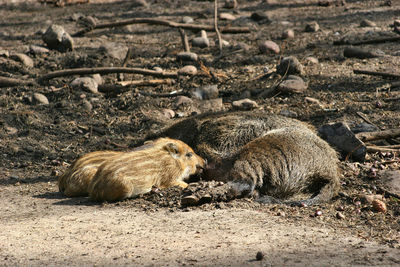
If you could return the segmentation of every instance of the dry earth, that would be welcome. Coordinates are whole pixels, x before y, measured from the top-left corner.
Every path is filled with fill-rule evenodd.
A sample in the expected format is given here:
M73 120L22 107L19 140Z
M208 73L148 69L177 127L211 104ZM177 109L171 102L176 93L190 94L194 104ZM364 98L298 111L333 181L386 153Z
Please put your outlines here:
M58 192L56 178L76 157L88 152L103 149L124 150L130 148L147 134L177 120L166 118L162 109L169 108L183 116L189 116L191 112L218 109L215 105L200 101L181 106L175 106L176 97L162 98L142 95L140 91L158 94L181 90L186 92L205 84L217 84L223 101L223 108L230 111L232 102L245 96L256 101L260 109L270 113L285 113L318 126L331 122L347 121L352 127L364 121L355 112L361 112L380 129L400 128L400 102L387 100L399 97L399 88L389 89L391 80L352 73L353 68L398 73L400 47L397 43L372 44L361 46L369 50L380 49L387 56L369 59L343 58L343 46L333 46L332 42L345 37L351 40L370 39L385 36L397 36L389 25L400 16L399 1L392 1L392 6L385 5L385 1L347 1L346 5L317 6L318 1L276 1L270 4L241 0L236 11L220 9L237 17L250 15L256 11L267 11L272 23L260 24L245 18L237 26L252 26L251 33L222 35L229 43L245 42L251 49L234 53L234 48L224 47L225 57L213 63L219 49L215 45L205 49L193 48L207 68L220 75L216 78L201 76L180 79L171 85L144 86L113 94L107 93L94 94L70 88L71 77L56 78L43 85L26 85L0 88L0 265L11 266L49 265L54 266L119 265L281 266L398 266L400 262L400 200L384 190L381 181L385 171L399 171L399 158L395 154L369 153L365 163L342 160L343 182L340 195L329 204L305 208L258 204L246 199L226 202L216 197L204 205L193 207L180 207L181 192L176 188L117 203L94 203L85 198L68 199ZM81 29L74 19L79 14L92 16L102 22L139 17L159 17L179 22L183 16L192 16L196 23L213 24L213 3L208 1L159 0L149 1L149 7L138 6L132 1L93 1L89 4L75 5L59 8L30 1L0 1L0 50L9 52L10 57L0 54L0 75L23 79L36 78L51 71L79 67L122 66L122 60L100 51L99 46L112 42L134 48L128 67L152 68L158 66L171 72L182 66L175 59L176 53L182 50L178 30L166 27L150 25L132 25L119 28L97 30L75 39L76 50L65 53L53 51L37 55L29 53L29 45L44 45L38 32L53 23L61 25L71 34ZM305 79L310 85L305 93L262 97L258 94L271 88L281 79L273 75L268 79L261 79L266 68L273 71L281 55L262 54L258 51L257 42L270 39L277 42L282 49L281 56L296 55L305 66ZM387 213L376 212L368 203L360 202L362 194L384 194L387 207ZM190 185L202 194L218 191L220 184L200 182ZM11 57L16 53L26 53L34 60L34 67L28 67ZM51 103L43 105L30 101L34 92L43 93ZM304 32L305 24L316 20L322 29L315 33ZM295 30L295 39L281 40L281 33L289 27ZM364 28L358 26L364 18L375 22L376 26ZM107 84L116 84L117 74L103 76ZM308 55L319 59L319 64L306 64ZM149 79L139 75L125 75L126 80ZM305 96L318 99L320 104L305 101ZM259 250L265 256L260 262L255 259ZM186 31L190 39L198 34ZM216 34L208 33L213 44ZM377 176L372 175L372 168L378 169ZM92 106L91 110L84 102L85 98ZM231 22L221 21L221 26Z

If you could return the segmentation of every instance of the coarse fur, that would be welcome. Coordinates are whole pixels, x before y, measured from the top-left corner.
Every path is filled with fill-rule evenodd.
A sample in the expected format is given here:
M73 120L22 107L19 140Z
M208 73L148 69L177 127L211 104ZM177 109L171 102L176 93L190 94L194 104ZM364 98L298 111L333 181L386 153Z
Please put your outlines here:
M97 151L86 154L82 156L78 159L59 177L58 181L59 191L69 197L88 196L88 187L99 166L107 160L112 157L119 155L124 152L104 151Z
M228 167L227 178L230 182L232 189L231 194L238 197L255 195L256 199L261 202L281 202L280 199L286 199L298 193L311 191L314 195L309 199L298 202L286 202L288 203L312 205L328 201L339 192L339 178L338 159L336 151L309 129L289 127L269 131L263 136L248 143L232 157L226 160L225 168Z
M168 138L160 138L151 143L147 148L121 154L106 161L99 167L89 186L89 195L93 200L100 201L117 201L147 193L155 186L161 189L176 186L184 188L188 185L183 181L191 175L198 173L205 165L205 160L196 154L188 145L181 141Z

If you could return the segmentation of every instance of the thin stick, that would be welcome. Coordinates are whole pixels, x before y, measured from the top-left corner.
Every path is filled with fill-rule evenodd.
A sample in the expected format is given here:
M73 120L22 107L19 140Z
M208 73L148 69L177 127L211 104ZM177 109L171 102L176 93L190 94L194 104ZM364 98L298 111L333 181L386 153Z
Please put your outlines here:
M43 82L43 81L58 77L68 76L73 75L96 74L101 74L124 73L132 73L146 75L150 75L155 77L172 78L177 78L178 74L175 72L163 72L152 70L137 68L115 67L101 67L97 68L85 68L67 69L59 71L51 72L44 75L39 78L39 82Z
M34 84L35 82L31 80L23 80L11 78L5 77L0 77L0 87L4 87L17 86L23 85Z
M220 55L222 55L222 38L220 32L218 28L218 1L216 0L214 2L214 25L215 31L217 35L219 43L219 47Z
M122 67L126 67L128 62L131 57L132 52L132 48L129 48L126 54L125 58L123 62ZM123 81L124 80L124 76L123 73L119 73L118 75L118 79L119 81Z
M356 136L358 138L362 141L364 142L368 141L379 140L383 139L394 138L400 136L400 129L392 129L390 130L381 131L373 132L367 132L357 133Z
M182 42L183 48L185 52L190 52L190 48L187 36L182 28L178 28L179 32L180 33Z
M376 39L372 39L368 40L360 41L353 42L340 40L333 43L335 45L357 45L372 44L376 44L388 42L396 42L400 41L400 37L397 36L395 37L382 38Z
M380 72L364 70L359 70L355 69L353 70L354 74L362 74L374 76L379 76L387 78L396 78L400 79L400 74L396 74L390 73Z
M367 150L367 152L373 152L371 153L380 152L389 152L400 153L400 149L396 149L383 147L375 146L366 146Z
M118 85L125 86L132 86L130 85L139 86L155 86L163 84L171 85L172 84L172 80L168 79L156 79L152 80L144 80L126 81L122 81L117 83Z
M179 28L198 31L201 30L211 31L215 31L214 26L208 25L202 25L179 23L171 21L161 19L143 18L136 18L132 19L108 23L98 24L91 28L87 28L80 31L72 35L74 37L83 35L95 29L100 29L114 27L118 27L133 24L142 24L161 25L175 28ZM250 33L250 27L231 27L227 26L223 28L222 27L221 32L228 33Z

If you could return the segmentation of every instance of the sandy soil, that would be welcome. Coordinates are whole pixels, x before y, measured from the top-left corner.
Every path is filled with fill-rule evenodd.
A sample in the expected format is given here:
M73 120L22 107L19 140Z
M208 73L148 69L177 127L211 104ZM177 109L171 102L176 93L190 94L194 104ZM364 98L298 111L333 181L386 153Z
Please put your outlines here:
M348 1L345 6L318 7L317 1L279 1L269 5L254 1L240 1L237 11L221 9L238 17L249 16L256 11L267 11L272 22L266 25L246 20L253 29L250 34L223 34L230 43L245 42L251 50L235 53L233 48L225 48L224 52L233 54L213 63L219 51L215 46L203 49L194 48L206 66L217 73L224 73L217 81L209 77L197 77L176 81L171 85L137 88L116 94L94 94L72 89L68 86L73 77L54 78L44 85L1 87L0 106L0 265L15 266L151 265L176 266L192 265L253 266L400 266L400 213L399 200L382 190L379 172L377 177L371 177L371 168L399 171L399 161L396 155L370 153L364 163L342 160L343 182L340 195L328 204L304 208L275 205L262 205L246 199L229 202L215 201L196 207L180 207L181 192L177 189L158 192L143 198L114 203L95 203L85 198L67 198L58 192L57 177L78 156L88 152L102 149L125 150L132 147L146 135L176 121L163 116L162 110L167 107L187 117L196 107L175 107L174 97L162 98L141 95L138 90L159 94L181 89L189 90L203 84L217 84L226 110L232 110L231 102L246 95L257 102L260 109L270 113L289 113L318 127L329 122L347 121L351 126L364 122L355 112L362 112L380 129L400 128L400 101L384 101L399 96L398 89L389 90L391 81L382 78L352 74L352 68L397 72L400 60L395 54L400 48L397 43L365 45L365 49L381 49L387 56L369 59L343 58L343 46L332 46L333 41L344 37L355 40L396 35L390 26L400 13L399 3L392 0L392 6L382 5L385 1ZM98 30L75 39L76 51L64 53L53 51L40 55L29 54L29 45L44 45L37 31L44 30L52 23L60 24L72 34L81 28L71 17L79 13L93 16L102 22L138 17L160 17L179 22L184 15L192 16L196 23L212 23L212 1L149 1L149 7L135 6L132 1L97 3L93 0L90 4L68 6L60 8L28 1L0 1L0 49L15 53L27 53L34 61L34 67L27 67L10 57L0 56L0 75L22 79L35 78L51 71L69 68L122 65L122 61L101 52L98 47L110 41L134 48L134 54L126 66L148 68L159 66L167 70L177 70L180 66L174 56L182 49L179 34L175 29L149 25L133 25L120 28ZM280 78L260 79L266 68L273 70L281 55L260 54L257 47L259 40L275 40L282 48L282 55L296 55L305 66L305 78L310 88L302 94L261 97L257 94L274 86ZM370 204L359 202L362 194L384 194L388 210L384 214L375 211ZM40 92L49 99L50 105L33 104L31 99L33 92ZM322 30L313 34L304 32L305 23L317 20ZM280 40L281 33L288 28L295 29L296 39ZM375 22L377 27L360 28L359 24L365 17ZM306 64L307 55L319 58L319 65ZM103 77L108 85L116 82L117 74ZM319 99L321 106L306 101L305 96ZM84 107L82 99L87 99L94 107L90 110ZM198 182L191 187L205 186L211 190L217 187ZM125 79L144 79L138 75L125 75ZM257 251L265 255L261 261L256 260ZM197 35L187 30L190 39ZM315 216L316 211L322 211L322 216ZM210 40L216 35L209 33ZM221 20L221 25L230 24ZM339 210L343 216L338 218Z

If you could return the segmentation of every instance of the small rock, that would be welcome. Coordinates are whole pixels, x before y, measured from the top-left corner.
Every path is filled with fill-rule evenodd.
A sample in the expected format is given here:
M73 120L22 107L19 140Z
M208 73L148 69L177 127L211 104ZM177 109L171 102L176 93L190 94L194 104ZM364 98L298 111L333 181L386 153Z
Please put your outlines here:
M169 109L162 109L161 111L164 117L168 118L166 119L171 119L175 117L175 112L173 110Z
M385 203L386 202L382 202L384 201L378 199L374 199L372 203L372 205L375 211L377 212L386 213L387 211L387 207Z
M10 54L9 55L9 51L1 49L0 50L0 57L4 57L8 58Z
M16 128L8 126L4 126L4 129L8 135L13 135L17 133L18 131ZM17 153L19 149L15 149L16 148L12 149L15 151L16 150Z
M195 47L203 48L208 47L210 46L210 42L207 36L207 35L206 31L202 30L201 33L201 37L197 37L192 39L192 46Z
M196 88L193 92L193 96L198 99L201 100L206 100L218 98L219 94L218 85L214 84L215 85L207 85Z
M96 81L92 78L88 77L79 77L81 78L77 78L71 82L70 86L75 89L80 89L85 90L89 92L96 93L98 93L98 85Z
M327 141L327 142L341 151L344 157L349 155L353 158L360 161L364 161L366 153L366 147L364 143L355 136L346 123L342 122L338 122L340 123L336 123L324 125L319 128L318 131L321 137Z
M320 28L318 23L315 21L308 23L305 28L305 32L315 32L319 31Z
M372 204L374 200L378 199L379 200L383 200L383 196L382 195L370 194L366 194L362 195L360 199L361 199L362 202L368 204Z
M104 82L104 81L101 75L99 74L94 74L90 76L95 80L98 85L102 85Z
M74 46L74 42L71 36L66 32L62 26L52 24L46 31L42 36L42 39L47 45L50 49L55 49L61 52L65 52L71 50L73 50Z
M257 11L257 12L252 13L250 17L253 20L259 23L260 24L264 24L271 23L271 21L266 13L261 11Z
M376 23L373 22L373 21L366 19L362 20L360 23L360 27L376 27Z
M178 74L181 75L195 75L197 72L197 68L195 66L191 65L187 65L178 70Z
M237 50L242 49L244 51L248 51L250 50L250 46L247 44L243 42L238 42L231 47Z
M279 54L280 50L279 46L274 42L269 40L262 42L259 44L259 48L260 52L265 53L272 52L276 54Z
M111 42L109 42L104 44L99 48L100 52L104 53L112 58L120 60L124 60L129 49L128 47L123 44L119 43Z
M311 57L306 57L305 60L307 63L308 64L318 64L319 62L319 60L315 57L313 57L309 56Z
M35 103L47 105L49 104L49 102L46 96L40 93L34 93L33 96L32 100L34 104Z
M235 0L225 0L224 7L229 9L233 9L237 8L237 1Z
M288 56L290 57L286 57L281 60L280 64L277 65L277 73L283 76L283 75L300 74L300 76L303 72L303 67L302 65L297 58L293 56Z
M304 92L307 88L307 83L304 82L302 78L294 75L289 75L286 80L282 81L277 87L277 90L284 93L300 93Z
M236 18L235 16L229 13L220 13L219 15L219 19L222 20L229 20L227 21L235 20Z
M232 104L233 108L239 110L251 110L257 108L258 108L258 104L254 101L247 98L246 99L236 100L238 101L233 101Z
M321 106L321 104L319 100L314 98L309 97L305 97L305 102L318 105L319 106Z
M292 29L289 29L285 30L282 34L282 39L293 39L295 36L294 31Z
M198 55L196 53L190 52L181 52L176 55L176 57L177 61L186 62L197 62L198 60Z
M29 50L31 51L29 52L35 55L46 54L47 54L51 51L50 50L42 46L34 45L30 45Z
M83 99L82 104L83 108L88 111L91 111L93 109L93 105L88 101L89 100Z
M194 19L191 17L189 16L185 16L182 18L182 22L186 24L189 24L194 22Z
M381 180L385 189L386 190L391 193L398 195L400 195L400 170L396 170L390 171L391 170L387 170L380 172Z
M263 252L259 251L258 251L256 255L256 260L259 261L260 261L264 259L264 255Z
M379 53L374 52L359 48L351 47L346 47L343 53L344 57L351 58L358 58L360 59L375 58L383 56Z
M11 56L12 59L19 61L24 65L28 67L34 67L34 63L32 59L28 56L24 54L20 53L16 53Z
M336 218L339 219L345 219L345 215L343 213L339 212L336 213Z
M222 39L222 46L225 47L229 46L231 44L227 41ZM215 41L215 45L218 46L219 46L219 39L216 39Z
M322 216L322 211L320 210L316 210L314 214L314 217Z
M182 105L191 105L193 104L193 100L188 97L184 96L180 96L176 97L176 98L174 102L176 108L177 107L178 107Z
M184 197L181 200L181 205L184 206L193 206L197 204L198 204L199 201L197 197L192 195Z

